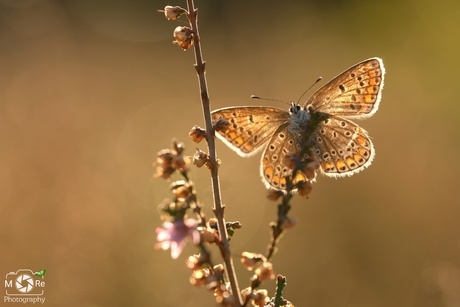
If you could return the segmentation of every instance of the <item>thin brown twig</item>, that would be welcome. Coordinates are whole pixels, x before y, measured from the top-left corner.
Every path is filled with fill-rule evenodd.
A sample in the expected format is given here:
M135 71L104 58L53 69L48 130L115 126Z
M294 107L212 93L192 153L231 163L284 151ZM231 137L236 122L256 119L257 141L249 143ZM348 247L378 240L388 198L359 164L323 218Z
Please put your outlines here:
M218 172L218 166L216 153L214 133L212 123L210 101L208 93L205 71L205 63L203 60L197 23L197 10L194 6L193 0L187 0L188 12L187 16L194 34L193 39L194 50L196 62L195 67L198 76L201 98L206 130L206 136L211 164L211 173L213 194L215 207L213 209L215 215L218 221L219 232L221 241L220 249L225 265L232 292L235 299L235 306L242 306L243 302L241 296L238 284L229 246L229 242L224 215L225 206L222 205Z

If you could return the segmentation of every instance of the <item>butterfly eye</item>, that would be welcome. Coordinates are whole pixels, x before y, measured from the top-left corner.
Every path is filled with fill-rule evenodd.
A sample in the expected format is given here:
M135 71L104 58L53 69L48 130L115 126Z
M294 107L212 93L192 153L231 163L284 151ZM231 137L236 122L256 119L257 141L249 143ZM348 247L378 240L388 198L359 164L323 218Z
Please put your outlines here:
M293 104L290 108L290 110L289 108L290 113L297 113L301 108L299 105L295 104Z

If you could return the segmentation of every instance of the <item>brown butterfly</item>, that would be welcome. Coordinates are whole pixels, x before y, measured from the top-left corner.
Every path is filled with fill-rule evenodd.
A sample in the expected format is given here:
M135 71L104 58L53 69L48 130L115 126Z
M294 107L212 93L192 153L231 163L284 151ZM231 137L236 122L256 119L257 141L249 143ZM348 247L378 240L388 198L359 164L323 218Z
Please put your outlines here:
M382 60L378 58L370 58L351 67L331 80L312 95L302 107L294 103L288 111L273 107L246 106L222 108L212 112L213 122L222 117L230 123L230 127L224 132L218 132L217 136L229 147L243 157L252 156L265 147L260 166L260 174L266 187L283 190L285 183L282 178L291 174L291 170L282 163L284 155L288 152L298 153L300 149L300 141L299 136L303 133L300 129L311 119L311 112L320 112L328 114L328 118L320 123L312 137L314 151L320 163L322 173L330 177L339 177L350 176L366 168L372 163L375 153L373 145L366 131L350 120L370 117L377 111L379 104L384 83L385 70Z

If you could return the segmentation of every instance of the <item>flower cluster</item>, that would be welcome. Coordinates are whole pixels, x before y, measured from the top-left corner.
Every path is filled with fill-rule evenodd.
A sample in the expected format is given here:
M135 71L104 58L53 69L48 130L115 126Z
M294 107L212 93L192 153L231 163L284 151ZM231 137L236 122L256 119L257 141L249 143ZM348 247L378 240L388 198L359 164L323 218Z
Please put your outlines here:
M186 261L187 267L193 271L190 277L191 284L198 287L203 286L212 291L218 303L224 306L234 306L235 298L231 293L229 285L225 280L223 264L212 265L208 245L213 244L222 249L222 244L218 228L217 218L210 218L207 222L202 210L202 206L197 200L197 195L189 175L191 160L184 156L184 144L173 141L173 149L164 149L158 152L154 165L158 167L155 177L170 180L177 169L184 179L177 180L171 183L169 187L174 196L173 200L165 199L159 208L162 213L163 224L156 229L157 239L156 248L164 250L170 250L172 259L178 259L189 239L199 248L199 254L191 256ZM206 165L209 159L207 154L198 150L193 160L196 166ZM236 229L240 229L242 225L238 222L226 222L226 228L229 236L233 235ZM202 133L200 129L196 127L197 135ZM202 165L197 165L200 159L204 160ZM191 213L195 215L197 219L190 218Z
M190 162L190 158L184 156L184 152L185 148L183 144L173 141L173 149L164 149L158 152L156 160L153 164L157 166L155 177L170 180L172 174L177 170L185 179L173 181L169 187L174 196L173 200L165 199L159 208L162 213L163 225L156 229L157 235L157 241L156 248L166 250L170 249L172 258L175 259L180 255L186 243L187 239L191 239L193 244L197 245L201 243L201 235L198 229L199 223L197 220L187 217L187 213L191 208L201 221L204 217L201 214L201 206L198 202L192 181L189 180Z
M190 158L183 155L184 149L184 144L173 141L173 149L163 149L157 153L157 158L153 165L157 166L156 171L155 177L159 177L168 180L170 179L172 174L177 170L183 175L187 174L189 170Z
M174 43L178 45L185 51L191 47L193 43L194 37L194 31L189 27L183 26L179 26L174 29L173 35L175 39ZM190 19L190 13L186 10L178 6L167 6L162 10L157 11L164 13L166 19L171 20L175 20L184 14Z
M250 301L253 305L259 307L263 307L269 300L268 291L264 289L255 289L264 281L269 280L273 280L275 276L272 263L267 260L267 258L262 255L248 252L243 252L240 260L243 266L244 266L249 270L254 270L254 274L251 278L251 286L243 290L242 294L246 301Z
M230 290L229 283L225 281L225 270L222 264L213 265L211 262L210 255L204 243L220 245L220 238L218 232L215 227L215 219L210 219L205 227L198 227L202 238L201 253L197 255L190 256L186 262L188 268L192 270L192 273L190 277L190 282L193 286L204 287L213 292L217 303L223 306L227 306L229 307L234 306L235 299Z
M177 220L173 222L165 221L162 226L156 229L158 242L155 247L164 250L171 249L171 256L174 260L180 255L185 245L187 238L191 238L193 243L197 246L200 242L200 234L197 229L197 224L196 220L192 219L188 219L184 220Z
M311 193L312 189L312 183L315 179L316 173L320 166L319 162L316 156L310 150L308 156L307 154L303 155L291 152L289 152L284 156L282 161L288 168L292 170L292 178L287 178L288 182L292 184L287 184L288 190L290 187L291 191L297 190L297 193L301 196L307 196Z

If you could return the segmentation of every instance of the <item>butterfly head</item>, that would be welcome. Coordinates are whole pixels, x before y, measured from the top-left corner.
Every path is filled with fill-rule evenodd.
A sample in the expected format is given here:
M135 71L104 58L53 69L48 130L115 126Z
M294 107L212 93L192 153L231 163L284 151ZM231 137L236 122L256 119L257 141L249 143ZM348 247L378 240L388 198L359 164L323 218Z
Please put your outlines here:
M289 113L292 115L297 114L301 111L302 107L297 103L295 102L291 102L291 107L289 109Z
M290 124L289 128L294 135L301 134L310 121L311 116L310 115L306 108L300 106L298 103L292 102L289 110L290 116Z

